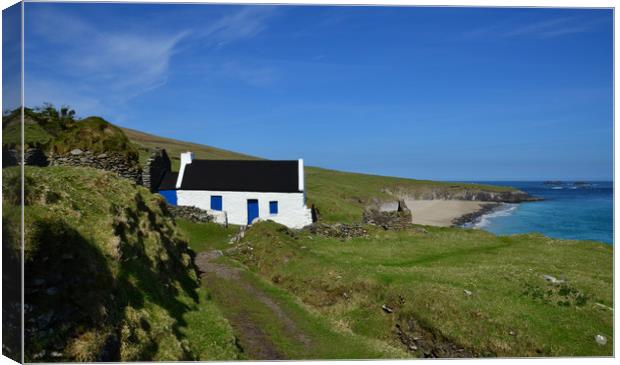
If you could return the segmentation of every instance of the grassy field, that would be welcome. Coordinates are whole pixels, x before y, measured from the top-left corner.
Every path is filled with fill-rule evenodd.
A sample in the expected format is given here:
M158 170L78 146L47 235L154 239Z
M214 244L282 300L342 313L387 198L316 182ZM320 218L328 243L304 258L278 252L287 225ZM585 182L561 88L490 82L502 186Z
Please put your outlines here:
M208 262L202 278L203 290L207 293L207 297L217 305L229 322L242 350L239 359L314 359L397 358L408 357L407 353L395 346L343 329L335 322L310 309L293 295L243 267L239 262L225 257L221 257ZM180 218L177 222L182 234L189 239L189 244L199 255L216 250L225 250L235 246L228 244L231 237L238 232L238 228L225 228L213 223L194 223ZM186 328L194 333L209 331L209 325L201 322L193 322Z
M365 207L378 201L394 201L398 195L407 195L418 196L435 192L444 192L448 194L457 194L468 191L477 191L500 192L515 190L508 187L409 179L345 172L313 167L306 167L306 180L307 202L309 206L314 204L319 208L321 220L325 222L360 222ZM169 139L151 135L125 128L124 132L132 142L139 146L141 160L145 161L153 148L157 147L166 149L172 161L172 170L178 170L180 152L194 151L196 158L207 159L251 159L255 157L198 144Z
M211 250L222 250L230 247L229 242L232 236L239 231L239 227L231 225L228 227L214 223L198 223L185 219L180 218L176 220L177 225L189 244L189 247L195 252L201 252Z
M422 356L450 343L476 356L535 356L612 355L613 339L613 279L613 248L608 245L592 242L553 240L540 235L522 235L499 237L482 231L453 228L414 227L403 231L385 231L371 227L369 236L345 241L313 235L307 232L295 233L273 223L267 222L254 225L248 232L233 257L249 267L257 274L299 297L301 301L356 334L383 341L392 346L400 344L394 333L396 323L421 338L411 356ZM608 339L603 347L595 342L595 336L600 334ZM564 282L554 284L546 280L544 275L550 275ZM382 311L383 304L394 310L392 314Z

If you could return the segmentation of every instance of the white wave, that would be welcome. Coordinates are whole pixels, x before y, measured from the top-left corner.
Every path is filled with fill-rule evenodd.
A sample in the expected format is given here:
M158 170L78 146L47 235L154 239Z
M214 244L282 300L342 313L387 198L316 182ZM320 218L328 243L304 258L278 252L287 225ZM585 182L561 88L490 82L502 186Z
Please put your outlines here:
M519 204L514 204L502 203L499 207L487 214L482 215L473 225L474 228L482 228L488 226L494 218L508 216L512 215L517 208Z

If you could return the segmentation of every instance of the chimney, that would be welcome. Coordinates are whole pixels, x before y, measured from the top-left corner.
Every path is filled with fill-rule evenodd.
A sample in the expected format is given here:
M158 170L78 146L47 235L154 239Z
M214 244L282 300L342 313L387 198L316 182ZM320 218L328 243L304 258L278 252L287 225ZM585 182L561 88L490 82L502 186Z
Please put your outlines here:
M304 191L305 187L304 174L304 163L303 159L298 159L298 190L300 191Z
M180 167L178 176L176 184L176 188L180 190L181 184L182 186L183 177L186 165L191 164L194 158L194 156L193 152L189 152L181 153L180 158Z

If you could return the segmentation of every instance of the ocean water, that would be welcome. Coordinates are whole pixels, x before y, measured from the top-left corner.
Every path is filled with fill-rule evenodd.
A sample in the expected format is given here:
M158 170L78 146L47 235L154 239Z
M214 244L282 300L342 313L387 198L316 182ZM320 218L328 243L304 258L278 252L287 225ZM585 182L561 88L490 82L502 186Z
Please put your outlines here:
M559 184L550 185L543 182L486 182L480 183L515 187L537 197L542 197L545 201L514 204L504 204L492 212L481 217L473 226L482 229L501 235L520 233L538 232L550 237L566 239L580 239L601 241L613 245L613 182L590 182L585 186L578 186L571 182L563 182Z

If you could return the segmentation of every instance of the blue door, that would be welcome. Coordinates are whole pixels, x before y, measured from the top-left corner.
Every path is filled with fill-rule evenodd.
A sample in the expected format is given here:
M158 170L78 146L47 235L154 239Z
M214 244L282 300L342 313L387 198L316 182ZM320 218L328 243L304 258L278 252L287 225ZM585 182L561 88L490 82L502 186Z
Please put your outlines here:
M247 203L248 217L248 225L252 223L253 220L259 216L259 211L258 200L254 199L248 199Z
M175 206L177 205L177 194L176 190L162 190L158 192L160 193L159 194L163 196L168 203Z

